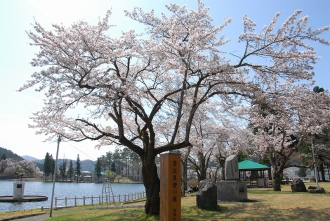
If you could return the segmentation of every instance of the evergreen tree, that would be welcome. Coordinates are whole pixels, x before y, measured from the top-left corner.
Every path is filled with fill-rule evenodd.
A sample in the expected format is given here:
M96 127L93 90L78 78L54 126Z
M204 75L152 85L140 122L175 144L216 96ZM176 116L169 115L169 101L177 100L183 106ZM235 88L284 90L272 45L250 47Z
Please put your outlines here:
M304 168L299 168L298 175L298 176L303 178L307 176L306 169Z
M116 168L111 168L112 171L116 173L116 175L121 175L122 169L122 163L121 150L118 148L116 148L114 153L113 154L113 160L115 167Z
M112 172L116 172L116 165L113 161L111 165L111 170Z
M243 161L247 159L247 154L244 152L240 150L237 155L238 161L239 162Z
M67 160L63 160L63 161L59 166L59 170L62 181L64 181L65 177L66 179L66 174Z
M5 153L6 159L16 159L14 160L19 161L24 160L24 159L15 153L12 152L12 151L5 148L0 147L0 156L3 156Z
M76 169L77 181L78 184L79 180L79 176L81 175L81 171L79 170L81 170L81 166L80 161L79 154L77 156L76 165Z
M53 158L52 154L50 154L49 157L50 170L50 174L52 174L52 180L55 178L56 181L56 174L54 174L55 164L55 160Z
M71 182L72 180L72 179L74 172L72 160L70 160L69 165L68 171L67 172L67 176L70 180Z
M99 181L99 177L101 176L101 168L102 170L101 165L101 159L99 158L97 158L97 161L95 165L95 170L94 168L95 173L98 178Z
M1 158L1 160L6 160L6 154L4 152Z
M313 89L313 90L315 93L319 93L324 92L324 88L321 87L321 89L319 86L315 86Z
M45 156L43 168L45 179L46 182L47 178L52 172L51 170L52 168L51 164L52 164L50 156L48 152L47 152Z
M106 167L104 170L109 169L111 170L111 166L113 162L112 152L108 151L110 152L107 152L104 160L106 161L104 162Z

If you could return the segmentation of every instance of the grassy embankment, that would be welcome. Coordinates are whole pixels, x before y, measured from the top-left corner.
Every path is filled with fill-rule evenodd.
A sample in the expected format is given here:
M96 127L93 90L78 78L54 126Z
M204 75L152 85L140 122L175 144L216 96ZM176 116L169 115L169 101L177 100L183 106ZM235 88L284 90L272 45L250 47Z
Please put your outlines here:
M187 194L182 199L182 220L272 220L330 220L330 212L329 208L330 202L330 182L319 184L326 190L325 194L296 193L291 192L290 185L282 185L282 192L273 192L272 189L258 188L248 189L248 197L251 202L219 202L218 211L209 211L196 208L196 194ZM144 207L108 209L99 206L87 206L56 210L54 211L52 220L143 220L154 221L159 220L159 217L153 216L148 217L143 213ZM0 220L9 216L15 216L15 213L0 213ZM306 188L310 185L315 185L315 183L306 183ZM128 205L141 204L140 202ZM49 210L46 215L49 217Z

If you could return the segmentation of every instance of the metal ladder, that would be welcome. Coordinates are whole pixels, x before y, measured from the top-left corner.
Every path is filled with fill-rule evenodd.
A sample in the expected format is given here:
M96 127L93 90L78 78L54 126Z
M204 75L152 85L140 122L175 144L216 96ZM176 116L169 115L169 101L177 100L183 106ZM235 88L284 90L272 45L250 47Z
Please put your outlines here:
M105 179L104 181L103 179L102 195L102 205L105 202L107 203L107 206L110 202L110 198L112 198L112 202L115 203L114 196L112 189L110 180L109 179ZM105 198L105 201L104 200Z

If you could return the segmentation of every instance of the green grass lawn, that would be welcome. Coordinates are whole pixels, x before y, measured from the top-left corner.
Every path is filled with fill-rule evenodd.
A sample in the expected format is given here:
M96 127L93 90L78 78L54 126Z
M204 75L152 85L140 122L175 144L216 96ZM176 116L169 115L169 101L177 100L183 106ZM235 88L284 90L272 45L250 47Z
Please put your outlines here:
M254 188L248 189L248 194L249 202L218 202L218 211L209 211L196 208L196 194L187 194L182 199L182 220L271 220L330 220L330 182L319 184L326 190L326 194L315 194L291 192L290 185L282 185L282 192L275 192L268 188ZM150 221L159 220L159 216L145 216L143 207L110 209L97 206L87 206L57 210L53 211L53 218L50 220L146 220ZM0 213L0 220L9 216L14 216L14 213ZM306 187L311 186L315 185L315 183L306 183ZM136 204L128 204L133 205L141 204L141 202ZM49 218L49 210L47 214Z

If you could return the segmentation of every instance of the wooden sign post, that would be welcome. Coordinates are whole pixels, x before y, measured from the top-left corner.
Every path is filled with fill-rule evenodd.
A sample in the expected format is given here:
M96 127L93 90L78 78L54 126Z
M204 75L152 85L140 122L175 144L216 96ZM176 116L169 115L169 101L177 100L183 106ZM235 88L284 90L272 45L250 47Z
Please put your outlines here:
M180 160L181 156L180 152L173 151L169 151L161 154L160 177L160 221L181 221L181 167Z

